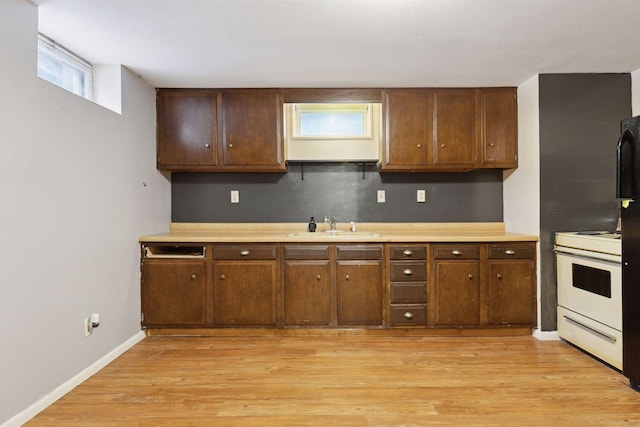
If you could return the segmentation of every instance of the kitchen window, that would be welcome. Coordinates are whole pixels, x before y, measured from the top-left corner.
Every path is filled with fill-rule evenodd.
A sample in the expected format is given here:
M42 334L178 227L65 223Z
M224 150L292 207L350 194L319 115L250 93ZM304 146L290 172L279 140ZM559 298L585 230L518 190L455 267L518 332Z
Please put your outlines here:
M381 110L379 103L354 104L326 103L291 103L285 105L287 160L294 161L377 161L379 157L380 114Z
M38 34L38 49L37 76L73 93L89 100L93 99L92 76L92 65L72 52L42 34Z

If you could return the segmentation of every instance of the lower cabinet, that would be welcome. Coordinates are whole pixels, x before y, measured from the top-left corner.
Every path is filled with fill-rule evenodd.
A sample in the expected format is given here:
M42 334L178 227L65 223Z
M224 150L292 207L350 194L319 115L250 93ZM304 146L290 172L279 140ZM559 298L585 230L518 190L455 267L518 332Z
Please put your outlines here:
M279 281L277 254L277 245L250 245L213 245L213 302L214 324L220 326L275 326L277 322L277 292Z
M207 272L203 247L183 247L171 245L155 245L151 247L143 247L143 253L141 277L141 318L143 327L192 326L201 326L207 324Z

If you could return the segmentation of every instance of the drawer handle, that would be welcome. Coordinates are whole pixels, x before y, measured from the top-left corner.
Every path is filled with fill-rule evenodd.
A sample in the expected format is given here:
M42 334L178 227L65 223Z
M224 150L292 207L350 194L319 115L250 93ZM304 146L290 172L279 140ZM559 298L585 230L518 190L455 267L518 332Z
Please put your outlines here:
M220 278L221 280L225 280L226 278L227 277L223 274L219 276L221 277Z
M568 321L573 323L594 333L614 343L617 341L617 337L602 332L585 324L565 315L563 317Z
M242 250L240 253L241 256L248 256L250 253L250 251L248 250Z
M471 273L469 273L468 276L469 279L473 279L473 274Z
M316 277L316 278L318 281L321 280L321 275L318 274Z
M402 271L404 272L403 273L408 276L413 275L413 271L410 269L406 269Z
M506 251L505 249L505 254L511 256L516 254L515 250L511 249L507 249Z
M462 255L462 251L458 250L452 250L452 255L457 256L458 256Z
M502 274L500 273L498 273L497 276L496 276L498 280L502 280Z
M197 275L196 274L192 274L191 277L191 279L196 279L197 277Z
M403 255L407 256L411 256L413 255L413 251L408 249L403 251Z
M413 313L409 312L406 312L402 315L407 319L412 319L414 317Z

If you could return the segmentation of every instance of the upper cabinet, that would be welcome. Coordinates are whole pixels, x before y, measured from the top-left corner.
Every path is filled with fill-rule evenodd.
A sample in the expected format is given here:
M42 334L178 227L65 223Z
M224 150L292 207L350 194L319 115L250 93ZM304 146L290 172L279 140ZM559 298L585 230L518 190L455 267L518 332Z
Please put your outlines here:
M278 172L285 171L282 146L282 98L278 90L264 89L195 90L189 89L159 89L157 95L158 169L174 171L201 171L220 172L237 171Z
M384 140L381 171L463 171L481 168L517 168L517 108L514 88L464 89L391 89L383 92L383 128Z
M479 91L480 95L481 150L480 168L516 168L518 164L517 159L517 97L515 88L487 88Z
M382 100L382 158L379 170L386 172L430 171L465 171L483 168L507 169L517 167L517 105L515 88L417 88L405 89L368 90L348 94L347 102ZM333 93L337 98L328 98L332 102L345 97L344 90L309 91L286 89L158 89L157 94L157 169L172 171L240 172L286 172L284 153L284 128L283 99L308 102L311 96L322 96L321 102Z

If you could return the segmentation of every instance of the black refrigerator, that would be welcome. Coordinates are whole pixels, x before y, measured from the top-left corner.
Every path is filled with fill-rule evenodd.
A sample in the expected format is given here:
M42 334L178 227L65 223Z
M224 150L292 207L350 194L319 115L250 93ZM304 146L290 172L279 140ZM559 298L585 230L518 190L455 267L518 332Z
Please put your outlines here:
M630 381L630 386L640 392L640 191L640 115L621 121L621 135L618 142L617 151L617 198L621 200L622 266L622 311L623 321L622 325L623 341L623 373Z

